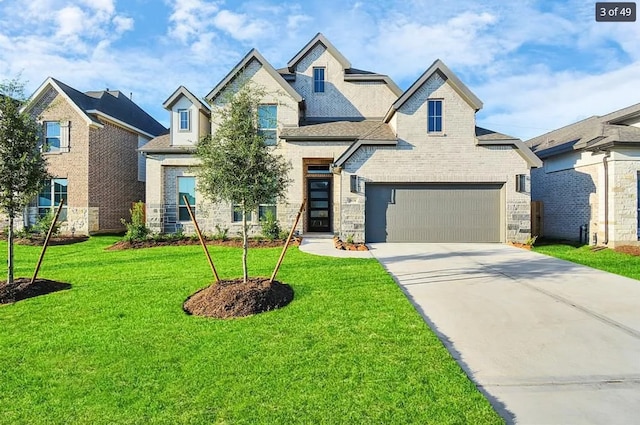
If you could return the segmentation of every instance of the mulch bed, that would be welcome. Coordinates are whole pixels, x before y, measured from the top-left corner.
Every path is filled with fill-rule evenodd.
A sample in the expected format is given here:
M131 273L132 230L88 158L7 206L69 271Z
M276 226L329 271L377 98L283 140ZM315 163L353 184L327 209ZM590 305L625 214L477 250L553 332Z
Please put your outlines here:
M107 248L107 250L117 250L132 249L147 248L167 246L175 246L200 245L199 239L186 238L177 240L155 240L151 239L143 241L119 241ZM249 248L261 248L284 247L285 240L275 240L271 241L267 240L249 239ZM231 247L242 247L242 239L214 240L207 239L205 244L209 245ZM289 246L299 246L301 238L293 238Z
M62 290L66 290L71 288L71 284L62 282L54 281L46 279L36 279L32 285L31 282L31 278L16 278L11 286L5 281L0 282L0 304L5 304L14 303L18 301Z
M66 236L62 235L60 236L52 236L49 241L49 246L60 245L67 245L86 241L90 238L84 235L72 236ZM45 236L36 235L28 237L18 237L14 238L14 243L21 245L40 246L44 245ZM0 239L7 240L6 234L3 234Z
M636 256L640 256L640 246L636 246L624 245L625 246L620 246L615 248L614 250L618 252L632 255Z
M195 293L184 302L183 308L186 313L194 315L227 319L225 318L243 317L280 308L287 305L293 300L294 294L293 290L289 285L275 281L271 284L268 278L260 277L256 278L249 278L247 283L243 283L243 279L225 280L213 284Z

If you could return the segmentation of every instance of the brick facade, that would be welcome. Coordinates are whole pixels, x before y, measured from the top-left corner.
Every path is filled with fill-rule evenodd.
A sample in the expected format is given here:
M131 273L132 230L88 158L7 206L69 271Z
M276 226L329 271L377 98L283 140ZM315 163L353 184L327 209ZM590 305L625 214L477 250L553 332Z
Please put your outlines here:
M587 242L600 245L605 243L609 246L638 245L638 200L637 181L640 170L640 161L634 151L614 150L607 159L608 179L608 212L605 212L605 177L604 154L593 154L585 152L572 153L545 160L545 167L532 171L533 199L544 203L544 237L555 238L576 241L580 239L580 226L588 225ZM608 226L608 236L604 230Z
M66 219L60 226L61 233L88 234L99 232L120 231L124 229L120 219L130 219L129 211L133 202L144 200L145 194L144 182L139 181L139 159L138 148L141 140L146 140L150 137L139 134L105 118L89 117L71 97L80 98L85 95L49 78L34 97L36 102L27 109L39 122L50 121L59 121L61 125L61 146L68 140L68 146L57 152L47 152L43 154L47 163L47 168L51 178L67 179ZM34 224L38 217L38 209L34 204L27 209L25 218L26 224ZM68 97L63 94L65 90L73 94ZM102 92L106 97L112 94Z

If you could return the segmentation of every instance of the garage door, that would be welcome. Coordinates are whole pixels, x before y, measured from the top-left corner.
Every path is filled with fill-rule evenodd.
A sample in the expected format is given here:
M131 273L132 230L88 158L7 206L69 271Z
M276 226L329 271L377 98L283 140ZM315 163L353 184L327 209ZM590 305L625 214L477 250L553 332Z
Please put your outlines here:
M501 242L501 184L366 184L365 224L365 238L367 242Z

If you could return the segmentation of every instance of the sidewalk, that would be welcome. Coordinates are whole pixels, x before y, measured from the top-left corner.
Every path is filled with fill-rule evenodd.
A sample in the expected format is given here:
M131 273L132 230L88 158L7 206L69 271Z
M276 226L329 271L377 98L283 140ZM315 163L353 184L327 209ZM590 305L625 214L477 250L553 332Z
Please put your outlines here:
M368 251L356 251L340 250L335 248L332 235L318 234L302 234L302 241L299 247L300 251L315 255L340 258L373 258L372 254Z

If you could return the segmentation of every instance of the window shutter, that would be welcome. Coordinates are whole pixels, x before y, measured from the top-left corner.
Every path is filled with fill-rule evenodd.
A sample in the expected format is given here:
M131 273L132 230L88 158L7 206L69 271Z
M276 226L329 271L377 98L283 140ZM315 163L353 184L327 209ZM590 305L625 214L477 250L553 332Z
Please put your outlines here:
M60 152L69 152L70 140L70 121L60 121Z

